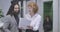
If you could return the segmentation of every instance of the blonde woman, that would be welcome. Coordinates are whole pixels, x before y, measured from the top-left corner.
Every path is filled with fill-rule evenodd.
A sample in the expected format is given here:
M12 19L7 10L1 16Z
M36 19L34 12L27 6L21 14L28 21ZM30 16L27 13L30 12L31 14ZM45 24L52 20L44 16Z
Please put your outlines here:
M29 13L27 13L25 17L32 22L29 24L31 25L27 26L29 28L25 31L28 32L40 32L38 31L39 29L38 30L41 20L41 16L37 13L38 11L38 7L36 3L32 2L31 1L28 5L28 9Z

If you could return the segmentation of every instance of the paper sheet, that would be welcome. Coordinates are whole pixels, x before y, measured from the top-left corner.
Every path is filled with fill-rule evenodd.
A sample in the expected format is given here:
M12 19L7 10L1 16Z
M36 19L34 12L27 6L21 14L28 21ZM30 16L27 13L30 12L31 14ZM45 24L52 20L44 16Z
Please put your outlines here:
M26 27L30 25L30 23L32 22L24 18L21 18L19 23L19 27L23 27L23 29L29 29Z

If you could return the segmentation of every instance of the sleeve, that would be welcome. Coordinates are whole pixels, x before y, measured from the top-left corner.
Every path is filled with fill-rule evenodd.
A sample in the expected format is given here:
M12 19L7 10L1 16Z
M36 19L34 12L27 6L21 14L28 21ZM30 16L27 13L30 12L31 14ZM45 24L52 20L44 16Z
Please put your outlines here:
M37 31L39 27L41 21L41 17L39 17L35 19L36 22L34 27L33 28L34 31Z
M7 17L6 17L3 19L4 23L3 28L4 32L11 32L8 28L10 23L9 20L11 20Z

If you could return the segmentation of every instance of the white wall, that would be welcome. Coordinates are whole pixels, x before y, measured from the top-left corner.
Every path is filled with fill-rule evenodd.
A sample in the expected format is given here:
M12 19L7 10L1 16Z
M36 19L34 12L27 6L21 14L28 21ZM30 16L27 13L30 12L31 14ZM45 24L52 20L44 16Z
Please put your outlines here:
M58 17L59 19L58 15L59 17L58 12L59 12L58 9L58 0L53 0L53 32L59 32L58 28L59 24L58 25L59 20Z
M58 4L59 8L59 32L60 32L60 0L59 1L59 6Z
M1 10L1 6L0 4L0 8ZM1 5L1 0L0 3Z
M0 9L2 9L2 5L0 0Z
M37 0L37 4L39 9L38 12L41 16L42 18L42 20L40 24L39 32L44 32L43 27L43 1L41 0Z

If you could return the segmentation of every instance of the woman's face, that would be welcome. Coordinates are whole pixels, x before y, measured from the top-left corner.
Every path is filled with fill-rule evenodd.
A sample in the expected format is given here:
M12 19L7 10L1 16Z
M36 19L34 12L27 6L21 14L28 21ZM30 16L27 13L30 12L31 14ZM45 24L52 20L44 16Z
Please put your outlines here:
M50 18L46 17L46 20L49 21L49 19Z
M16 4L14 7L14 12L18 13L19 11L19 6Z
M31 14L35 13L33 12L33 8L29 6L28 5L28 10L30 14Z

